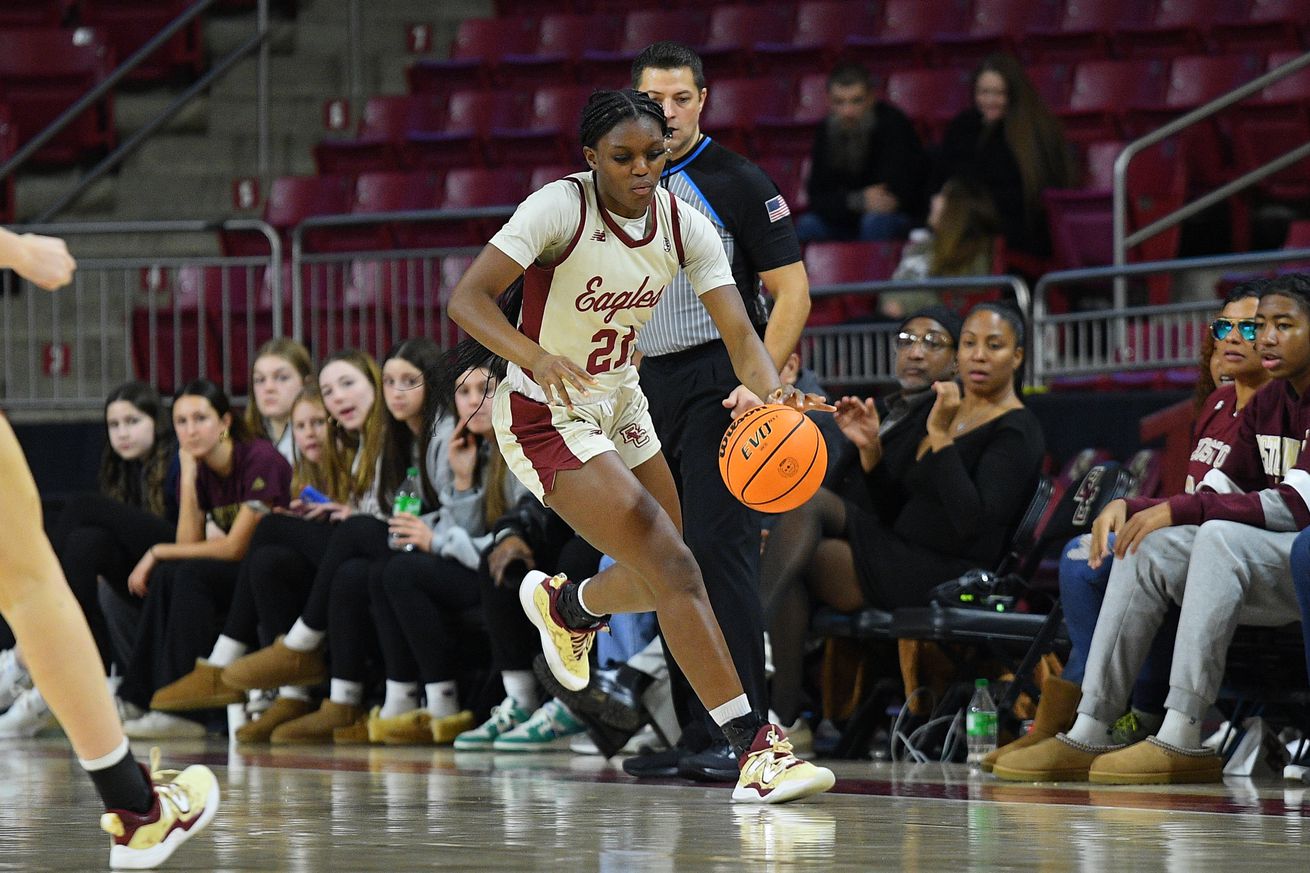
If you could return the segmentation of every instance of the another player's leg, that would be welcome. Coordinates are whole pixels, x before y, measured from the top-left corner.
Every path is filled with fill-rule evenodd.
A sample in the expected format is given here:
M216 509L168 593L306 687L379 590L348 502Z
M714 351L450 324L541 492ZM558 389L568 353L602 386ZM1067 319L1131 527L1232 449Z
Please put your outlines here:
M570 647L561 638L561 631L576 639L595 633L610 612L656 610L672 656L680 662L696 692L737 753L743 770L733 799L760 802L783 802L829 789L835 781L831 772L796 759L782 730L751 710L710 606L698 566L681 538L676 520L680 519L676 489L663 455L657 455L630 472L615 453L608 452L591 459L580 468L558 474L548 503L574 530L618 563L581 584L532 575L524 582L525 607L545 638L548 661L563 661L567 668L586 660L590 638ZM586 685L586 669L563 674L551 664L558 678Z
M4 499L0 501L0 609L20 643L33 680L60 721L78 757L92 779L107 808L100 825L112 835L111 867L143 870L160 864L183 842L206 825L219 807L219 790L212 772L196 765L179 774L150 773L133 759L105 683L101 661L84 617L63 578L57 560L41 528L41 506L34 482L9 423L0 417L0 481L4 481Z

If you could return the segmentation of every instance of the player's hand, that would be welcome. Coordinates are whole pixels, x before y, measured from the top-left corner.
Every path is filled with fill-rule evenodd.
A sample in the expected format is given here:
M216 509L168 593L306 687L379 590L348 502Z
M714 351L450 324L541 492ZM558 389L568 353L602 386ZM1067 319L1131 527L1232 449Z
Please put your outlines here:
M879 434L880 420L874 400L870 398L862 400L853 396L844 396L837 401L835 409L834 420L844 435L859 449L863 451L880 443Z
M1105 558L1110 555L1109 537L1124 528L1127 517L1127 505L1124 499L1118 498L1109 502L1094 521L1092 527L1088 563L1090 568L1099 569Z
M70 254L63 239L33 234L23 234L18 237L19 249L13 269L21 276L44 290L52 291L70 283L77 264Z
M391 517L389 521L389 532L395 536L393 543L400 545L412 545L420 551L427 552L431 551L432 531L419 517L406 513L399 513Z
M740 417L753 408L763 405L763 401L755 394L743 385L738 385L722 402L723 406L731 411L730 416L734 420Z
M926 428L929 436L941 439L950 439L952 425L961 404L960 386L952 380L934 382L932 389L937 396L926 423Z
M769 393L766 403L789 406L802 412L817 411L834 412L836 407L829 404L824 396L816 394L803 393L793 385L782 385Z
M517 535L511 535L497 543L488 554L488 571L496 586L503 586L505 570L515 562L522 562L528 571L536 568L533 550L524 539Z
M1126 555L1135 553L1145 537L1156 530L1172 525L1172 511L1168 502L1166 501L1137 513L1127 520L1122 529L1117 535L1114 547L1115 557L1122 558Z
M544 392L548 403L561 404L572 411L573 405L573 397L586 398L590 396L589 387L598 384L596 379L584 369L566 357L550 354L543 351L542 355L530 365L533 378Z
M157 562L149 549L138 562L128 577L128 590L137 597L145 597L148 592L148 584L150 575L157 563Z

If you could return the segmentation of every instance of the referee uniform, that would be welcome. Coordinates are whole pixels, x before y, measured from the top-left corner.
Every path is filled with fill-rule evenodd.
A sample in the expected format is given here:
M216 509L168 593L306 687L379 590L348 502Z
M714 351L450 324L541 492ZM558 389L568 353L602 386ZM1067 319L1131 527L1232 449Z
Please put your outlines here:
M759 591L760 515L737 501L725 488L718 470L717 449L731 418L721 403L739 383L723 340L684 274L679 272L636 341L641 354L640 385L649 400L652 420L679 488L683 511L684 538L701 569L708 596L750 703L757 713L768 711L763 644L764 621ZM744 158L704 135L684 157L666 167L661 180L669 191L708 217L718 230L747 310L762 335L767 317L758 274L799 262L802 256L786 203L765 173ZM699 721L717 744L722 737L673 659L668 659L675 707L691 749Z

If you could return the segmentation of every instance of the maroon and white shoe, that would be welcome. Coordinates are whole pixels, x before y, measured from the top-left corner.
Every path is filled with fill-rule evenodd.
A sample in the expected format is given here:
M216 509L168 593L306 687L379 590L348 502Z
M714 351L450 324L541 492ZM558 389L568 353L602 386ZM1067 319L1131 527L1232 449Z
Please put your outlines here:
M835 783L835 777L831 770L811 764L796 757L783 729L776 724L766 724L760 728L749 751L739 762L739 778L732 796L734 801L740 802L776 804L798 799L829 790Z

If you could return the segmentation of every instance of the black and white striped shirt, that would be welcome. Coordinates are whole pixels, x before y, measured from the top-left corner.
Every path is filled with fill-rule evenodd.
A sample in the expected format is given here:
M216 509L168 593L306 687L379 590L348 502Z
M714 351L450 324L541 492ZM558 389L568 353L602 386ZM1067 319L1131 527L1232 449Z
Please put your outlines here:
M763 299L759 291L759 273L801 261L800 247L791 220L776 186L760 168L741 156L704 136L686 156L666 167L661 180L670 192L709 218L720 235L738 288L753 322L761 326L767 318ZM682 351L720 338L719 332L683 273L679 273L664 293L651 318L638 337L637 346L644 356L657 356Z

